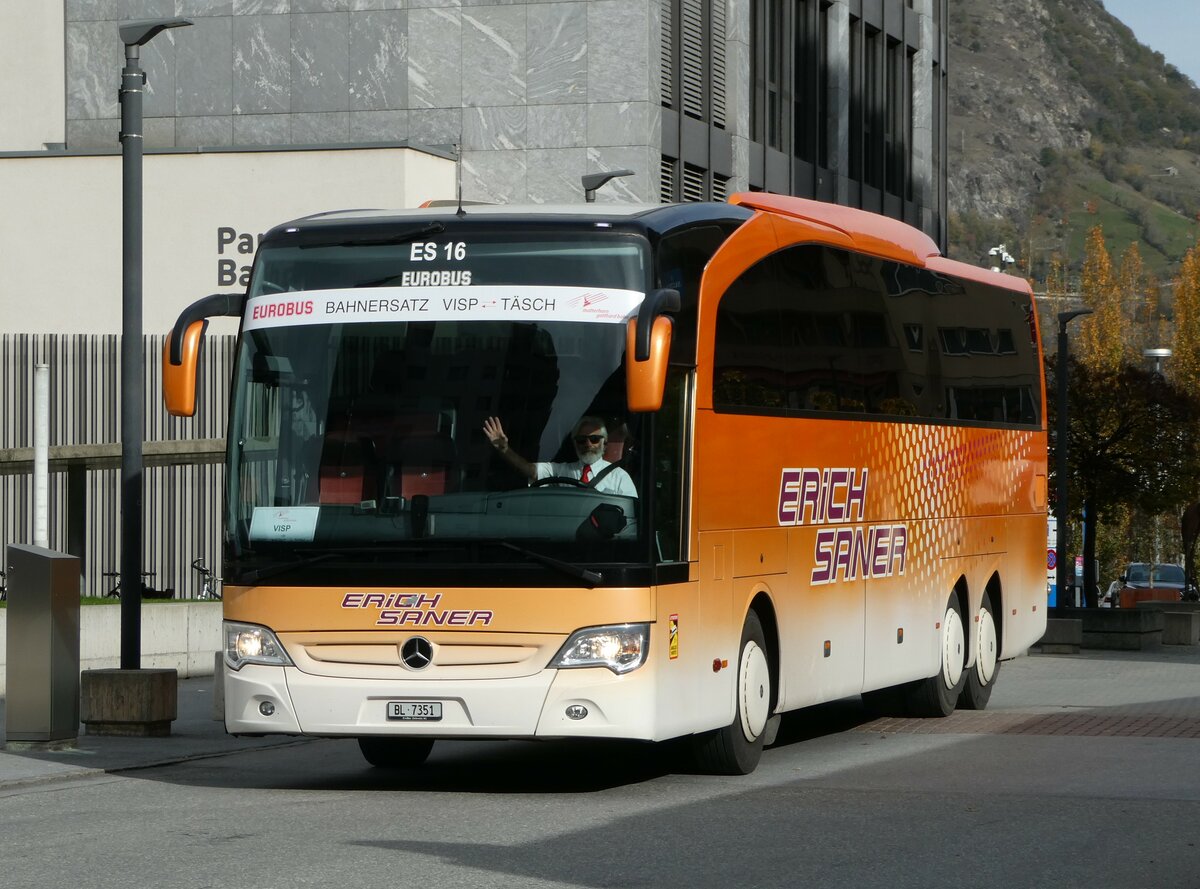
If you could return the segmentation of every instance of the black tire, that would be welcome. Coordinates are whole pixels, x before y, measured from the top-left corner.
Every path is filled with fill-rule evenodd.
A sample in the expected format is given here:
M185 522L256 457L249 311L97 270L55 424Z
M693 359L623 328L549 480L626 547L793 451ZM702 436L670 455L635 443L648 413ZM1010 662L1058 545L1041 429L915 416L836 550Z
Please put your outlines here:
M963 690L958 701L958 707L969 710L985 710L1000 671L999 651L996 630L995 615L989 593L984 591L976 626L976 664L968 672Z
M964 668L966 648L962 614L957 595L951 593L941 623L939 645L941 664L936 674L930 678L913 683L906 688L907 708L908 715L918 717L945 717L953 712L966 681L967 672Z
M730 725L694 737L697 767L706 774L745 775L755 770L761 757L772 704L772 676L764 632L757 614L751 610L744 625L738 651L738 670L735 686L736 701L734 718Z
M358 743L363 756L372 766L388 769L414 768L424 763L431 751L434 743L434 739L420 738L369 737L359 737Z

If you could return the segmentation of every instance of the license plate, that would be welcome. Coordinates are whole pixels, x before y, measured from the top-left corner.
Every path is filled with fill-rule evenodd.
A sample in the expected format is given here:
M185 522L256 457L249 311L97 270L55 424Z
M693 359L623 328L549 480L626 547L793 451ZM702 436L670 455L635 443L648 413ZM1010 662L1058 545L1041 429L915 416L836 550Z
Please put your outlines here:
M442 702L401 701L389 701L387 705L387 716L388 720L413 721L437 721L442 719Z

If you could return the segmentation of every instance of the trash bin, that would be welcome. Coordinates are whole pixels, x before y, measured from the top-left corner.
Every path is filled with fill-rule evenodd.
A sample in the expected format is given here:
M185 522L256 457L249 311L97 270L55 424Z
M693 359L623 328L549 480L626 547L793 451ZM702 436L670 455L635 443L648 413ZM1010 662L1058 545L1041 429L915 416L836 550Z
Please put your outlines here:
M31 545L9 545L6 552L7 580L8 585L5 728L6 744L76 741L79 727L80 623L79 559L70 555Z

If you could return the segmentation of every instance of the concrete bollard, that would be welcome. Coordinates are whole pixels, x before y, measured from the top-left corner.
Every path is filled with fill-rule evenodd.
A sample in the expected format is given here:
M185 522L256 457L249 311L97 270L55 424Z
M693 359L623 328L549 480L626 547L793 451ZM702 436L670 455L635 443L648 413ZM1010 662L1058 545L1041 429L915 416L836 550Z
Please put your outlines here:
M1042 653L1075 654L1079 652L1083 636L1082 621L1078 619L1058 619L1052 618L1047 621L1046 632L1036 646Z
M177 671L173 669L103 669L84 671L81 675L80 713L87 734L144 737L167 737L178 714L178 684Z
M1195 611L1183 612L1163 611L1163 623L1162 644L1195 646L1200 642L1200 612Z

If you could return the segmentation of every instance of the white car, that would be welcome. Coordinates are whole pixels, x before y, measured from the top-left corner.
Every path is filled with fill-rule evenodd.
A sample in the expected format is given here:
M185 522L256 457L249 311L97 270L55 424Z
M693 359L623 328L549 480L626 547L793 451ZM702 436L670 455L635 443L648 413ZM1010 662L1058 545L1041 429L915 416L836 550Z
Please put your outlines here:
M1119 592L1123 586L1121 580L1114 580L1110 585L1107 591L1099 599L1099 607L1118 607Z

